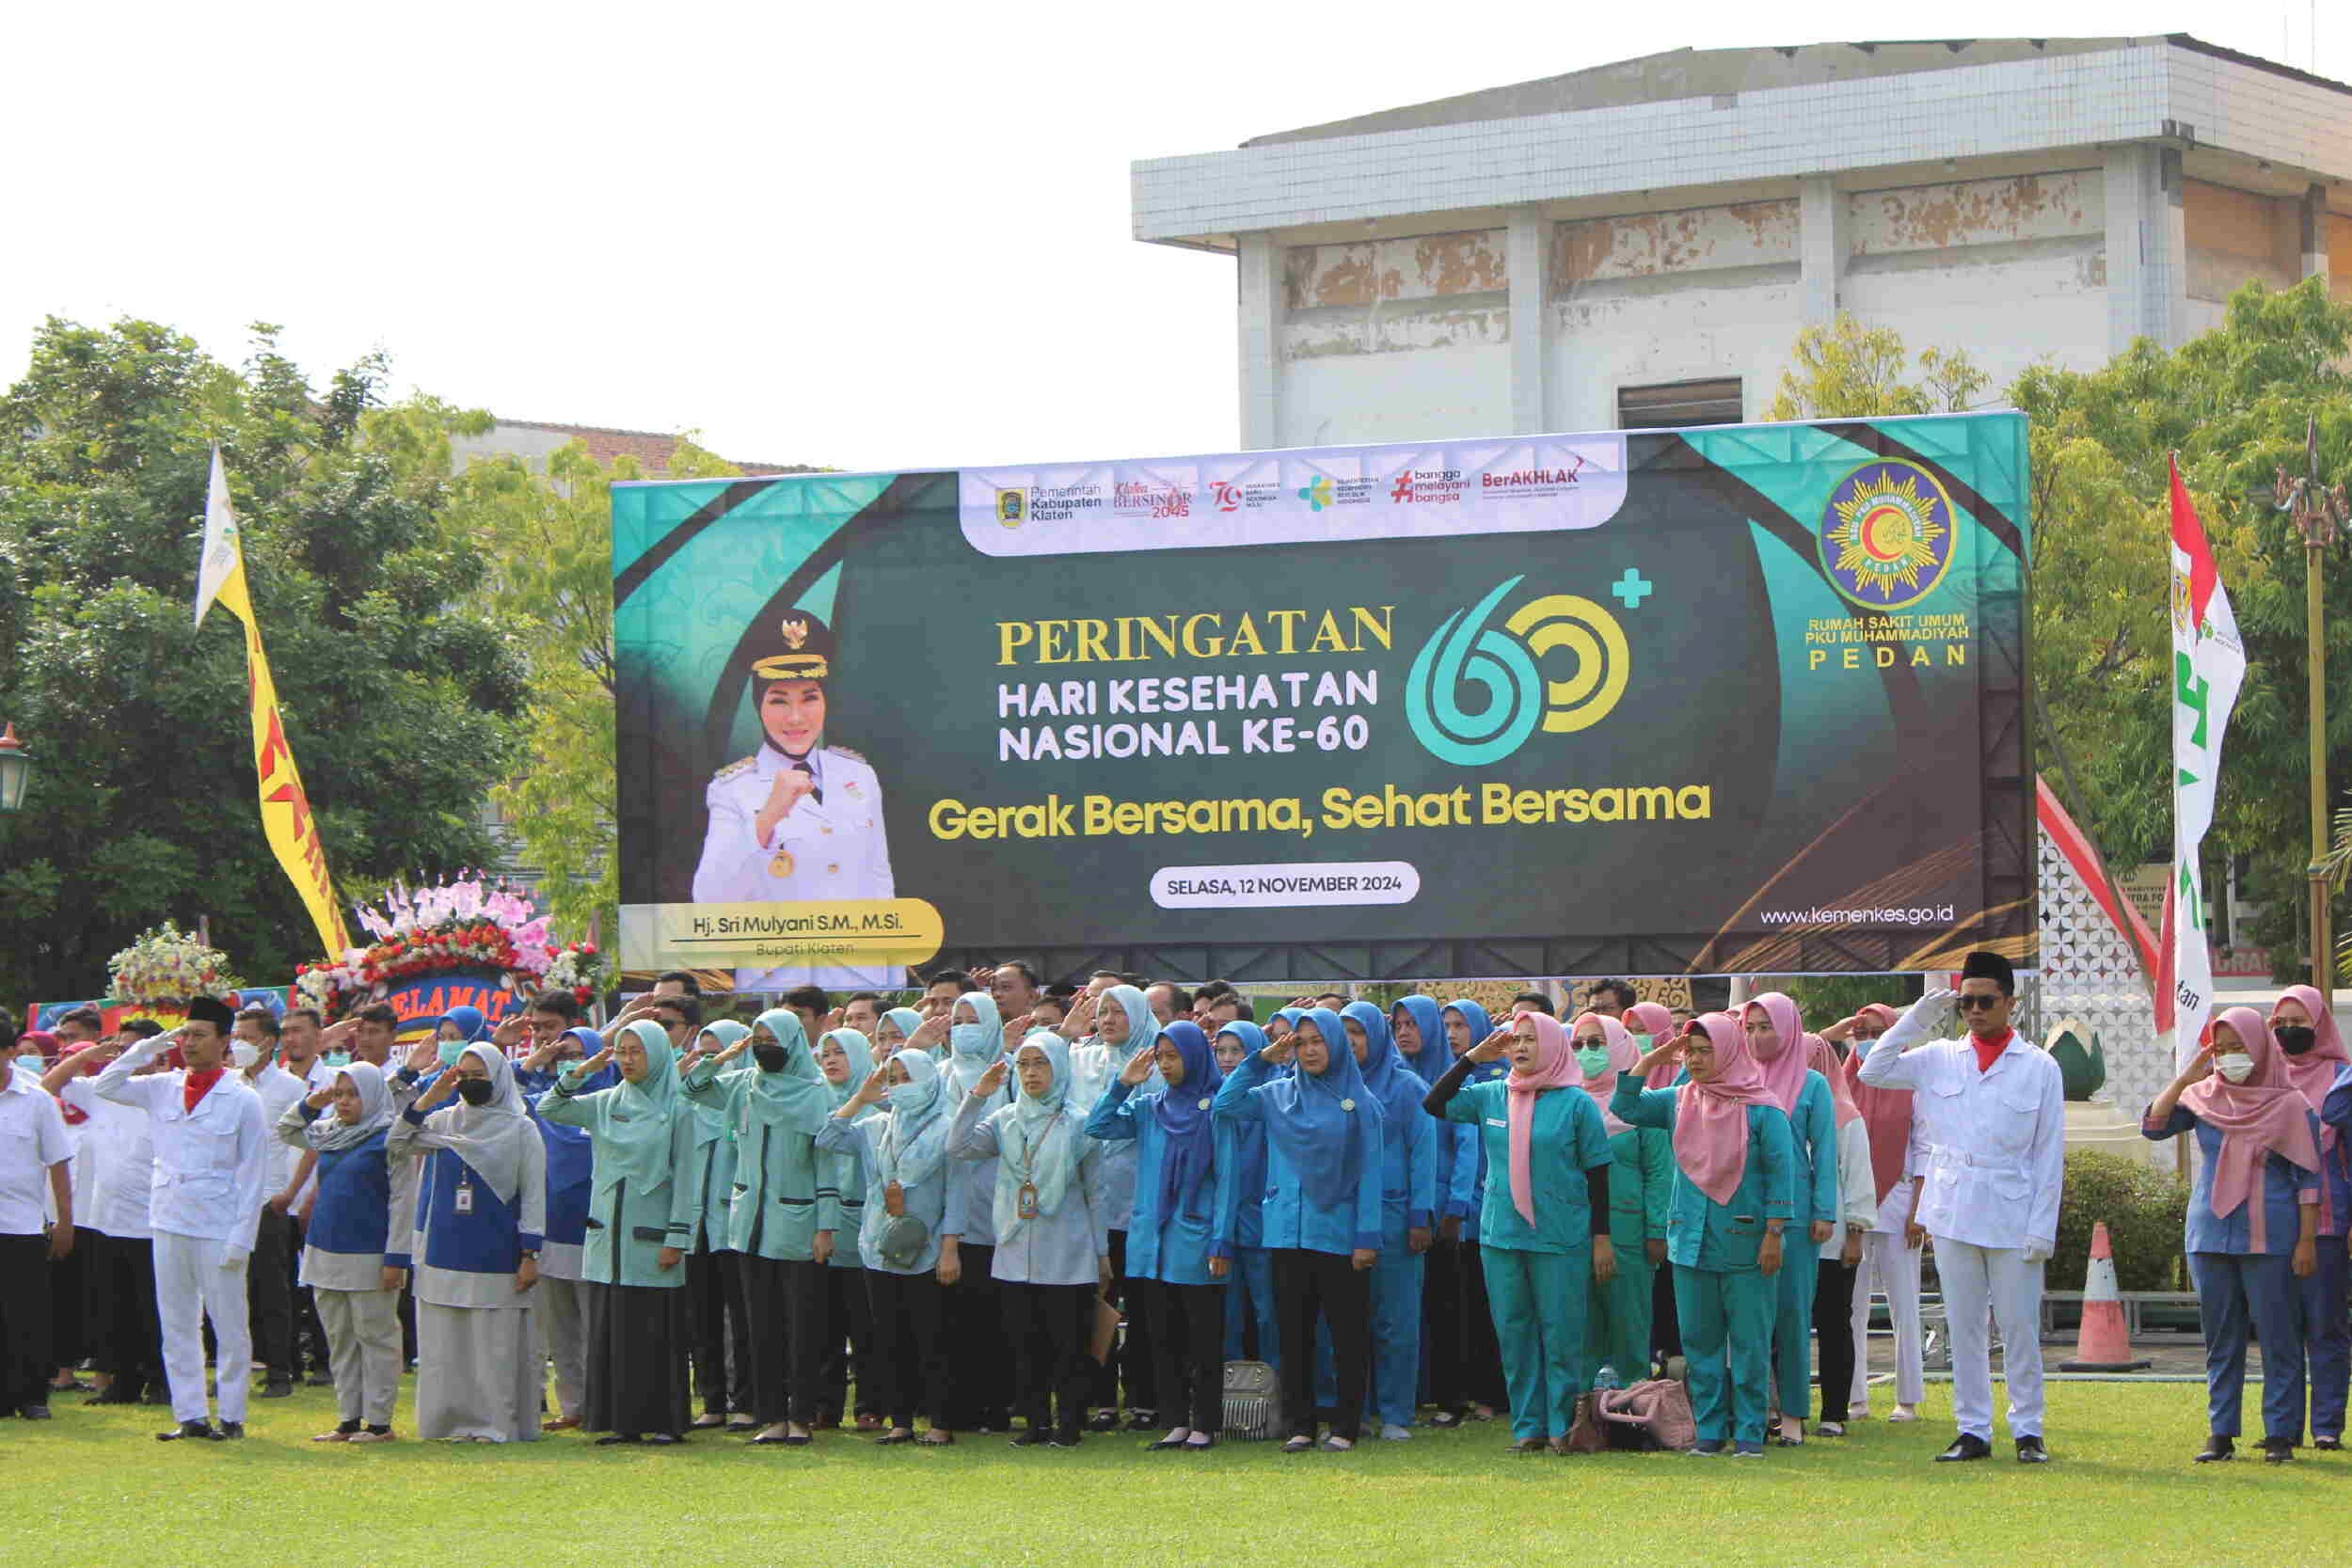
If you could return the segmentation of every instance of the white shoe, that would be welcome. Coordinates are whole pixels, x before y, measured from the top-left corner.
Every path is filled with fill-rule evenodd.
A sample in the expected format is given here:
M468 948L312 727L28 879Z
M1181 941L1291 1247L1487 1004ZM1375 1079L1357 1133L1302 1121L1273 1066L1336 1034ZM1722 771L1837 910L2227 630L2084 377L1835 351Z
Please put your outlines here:
M1385 1423L1381 1429L1380 1435L1382 1439L1391 1441L1401 1441L1409 1440L1413 1434L1406 1427L1393 1423Z
M1915 1407L1899 1403L1887 1418L1891 1422L1916 1422L1919 1418Z

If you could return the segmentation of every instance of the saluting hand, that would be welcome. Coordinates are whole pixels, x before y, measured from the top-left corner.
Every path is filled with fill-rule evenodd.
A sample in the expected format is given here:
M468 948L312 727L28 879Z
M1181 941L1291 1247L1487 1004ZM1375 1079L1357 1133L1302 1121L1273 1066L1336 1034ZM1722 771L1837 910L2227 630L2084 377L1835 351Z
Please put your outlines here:
M1677 1036L1661 1041L1640 1058L1631 1070L1639 1076L1646 1078L1658 1069L1678 1064L1683 1056L1683 1037Z
M1465 1053L1471 1062L1482 1064L1492 1063L1502 1058L1513 1035L1513 1027L1506 1025L1495 1029Z
M583 1079L594 1074L611 1063L614 1055L614 1048L608 1043L598 1053L579 1064L579 1076Z
M304 1103L312 1110L326 1110L332 1102L337 1093L335 1085L331 1084L314 1090L305 1098Z
M948 1039L952 1026L952 1013L943 1012L924 1022L906 1041L906 1047L915 1049L931 1050Z
M438 1064L438 1042L433 1036L428 1035L413 1044L409 1050L404 1064L409 1071L421 1074L430 1070Z
M1260 1052L1260 1059L1270 1066L1278 1067L1292 1061L1295 1052L1295 1042L1290 1035L1286 1034L1281 1037L1270 1040L1268 1045Z
M1139 1049L1131 1054L1123 1068L1119 1082L1131 1088L1141 1085L1150 1076L1156 1054L1156 1045Z
M972 1094L978 1098L989 1098L1002 1088L1007 1076L1008 1065L1006 1059L1000 1056L988 1067L975 1085Z
M1857 1016L1849 1016L1831 1024L1820 1031L1820 1037L1832 1045L1849 1040L1858 1021Z

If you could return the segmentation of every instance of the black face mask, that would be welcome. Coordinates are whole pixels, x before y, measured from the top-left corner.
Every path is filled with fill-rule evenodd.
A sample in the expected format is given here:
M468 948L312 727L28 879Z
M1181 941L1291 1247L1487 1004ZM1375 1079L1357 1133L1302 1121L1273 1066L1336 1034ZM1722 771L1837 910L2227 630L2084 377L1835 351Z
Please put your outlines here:
M467 1105L478 1107L488 1104L492 1097L494 1085L487 1079L465 1079L458 1084L457 1091Z
M2315 1042L2315 1029L2308 1025L2282 1025L2275 1028L2273 1032L2281 1049L2289 1055L2299 1056L2312 1049Z
M753 1045L752 1052L759 1070L771 1073L783 1071L787 1059L787 1050L780 1044L760 1043Z

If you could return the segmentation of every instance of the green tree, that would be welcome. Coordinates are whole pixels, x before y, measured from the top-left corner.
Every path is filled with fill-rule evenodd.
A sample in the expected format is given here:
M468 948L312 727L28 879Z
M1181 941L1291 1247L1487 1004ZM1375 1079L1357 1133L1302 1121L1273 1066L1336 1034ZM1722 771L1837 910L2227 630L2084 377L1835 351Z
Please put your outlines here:
M2245 856L2245 884L2264 911L2245 937L2270 947L2283 974L2305 952L2303 870L2309 857L2303 544L2270 498L2276 470L2302 471L2307 420L2315 419L2322 475L2352 473L2352 384L2342 367L2352 338L2352 314L2315 278L2282 293L2251 283L2232 297L2223 325L2169 353L2144 341L2097 372L2029 370L2010 391L2031 419L2035 533L2033 666L2052 724L2070 754L2084 799L2068 803L2111 861L2121 864L2167 856L2171 835L2168 453L2176 451L2245 640L2249 671L2230 725L2214 827L2206 841L2210 874L2225 856ZM2352 625L2339 617L2325 627L2330 776L2340 790L2352 765ZM2344 573L2341 559L2324 560L2323 599Z
M606 468L576 440L549 455L542 474L509 455L475 461L455 482L456 500L449 515L490 564L472 600L483 614L496 616L518 639L529 672L518 767L491 792L527 865L542 873L539 895L564 935L581 937L594 926L610 944L616 929L618 893L615 788L615 716L610 485L643 476L635 458L623 455ZM682 436L664 478L737 477L739 469Z
M246 717L245 655L238 626L225 613L190 626L211 444L219 442L243 529L247 575L283 711L332 871L347 903L393 876L485 863L494 847L477 816L483 791L507 770L524 670L513 639L490 619L454 608L482 575L479 555L440 515L450 500L450 435L487 423L425 400L381 407L384 362L373 356L335 374L322 395L277 348L275 327L257 325L252 356L232 369L165 325L133 319L96 328L53 318L36 335L28 372L0 402L0 704L39 760L24 813L0 826L10 896L0 908L0 985L11 998L87 995L103 987L105 958L146 926L209 916L213 937L259 983L317 955L315 931L261 833Z
M1990 379L1962 350L1929 349L1921 351L1915 374L1900 334L1891 328L1868 328L1842 310L1829 326L1805 327L1798 335L1773 398L1761 416L1771 421L1837 418L1893 417L1963 411L1971 405Z

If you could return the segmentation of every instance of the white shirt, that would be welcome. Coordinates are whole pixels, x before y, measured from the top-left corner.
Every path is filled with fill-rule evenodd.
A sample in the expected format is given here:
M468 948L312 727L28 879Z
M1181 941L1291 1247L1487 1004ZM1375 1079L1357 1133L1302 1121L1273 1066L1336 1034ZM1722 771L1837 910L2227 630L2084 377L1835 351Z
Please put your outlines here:
M306 1076L297 1076L275 1060L248 1082L261 1101L266 1126L274 1130L289 1106L332 1082L334 1073L324 1066L323 1057L313 1057ZM284 1190L301 1161L302 1152L273 1137L268 1163L265 1198ZM299 1206L302 1195L297 1195L294 1207Z
M2056 1061L2016 1035L1988 1070L1979 1070L1975 1048L1968 1038L1932 1040L1905 1052L1905 1039L1926 1030L1907 1014L1870 1049L1858 1076L1873 1087L1913 1090L1915 1126L1926 1147L1917 1220L1931 1236L1991 1248L2053 1247L2063 1174L2064 1102L2061 1072Z
M40 1235L47 1222L51 1166L72 1159L72 1149L58 1105L48 1094L12 1075L9 1085L0 1091L0 1234Z
M91 1180L76 1192L76 1224L120 1239L150 1239L150 1199L154 1158L145 1112L98 1097L93 1077L76 1077L66 1082L60 1098L91 1118L83 1126L84 1147L95 1163Z
M134 1078L134 1071L170 1047L169 1036L157 1036L142 1041L104 1069L93 1082L100 1097L147 1112L155 1164L150 1201L152 1231L224 1242L249 1254L254 1244L272 1143L258 1097L236 1069L229 1069L190 1112L184 1105L184 1070L177 1069Z

